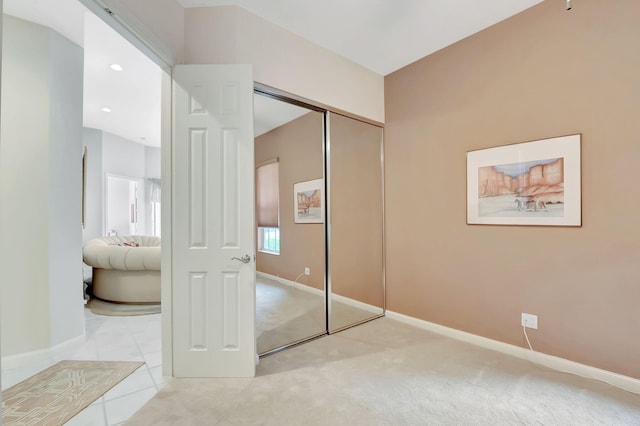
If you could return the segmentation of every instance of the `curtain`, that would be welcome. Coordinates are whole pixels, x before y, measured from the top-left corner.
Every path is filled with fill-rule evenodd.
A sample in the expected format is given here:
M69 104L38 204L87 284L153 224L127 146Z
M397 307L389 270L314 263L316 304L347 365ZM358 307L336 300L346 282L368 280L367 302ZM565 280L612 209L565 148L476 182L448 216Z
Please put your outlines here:
M258 165L256 169L256 212L257 226L275 228L279 227L279 165L278 158L275 158Z
M152 178L148 178L148 182L150 187L150 201L160 203L161 201L161 181L160 179Z

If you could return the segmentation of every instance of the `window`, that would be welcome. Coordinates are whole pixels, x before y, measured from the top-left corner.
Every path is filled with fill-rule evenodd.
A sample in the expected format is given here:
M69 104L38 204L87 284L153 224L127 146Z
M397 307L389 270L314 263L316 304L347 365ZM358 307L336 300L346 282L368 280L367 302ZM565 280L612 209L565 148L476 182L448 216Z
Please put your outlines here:
M161 207L159 202L151 202L152 212L152 218L151 216L152 224L152 230L151 235L161 237Z
M279 167L278 158L274 158L258 165L256 169L256 215L258 230L258 251L273 254L280 254L280 246L279 213Z
M160 179L148 178L148 183L150 187L151 220L151 235L161 237L161 183Z
M258 250L262 252L279 255L280 251L280 232L279 228L274 228L258 227Z

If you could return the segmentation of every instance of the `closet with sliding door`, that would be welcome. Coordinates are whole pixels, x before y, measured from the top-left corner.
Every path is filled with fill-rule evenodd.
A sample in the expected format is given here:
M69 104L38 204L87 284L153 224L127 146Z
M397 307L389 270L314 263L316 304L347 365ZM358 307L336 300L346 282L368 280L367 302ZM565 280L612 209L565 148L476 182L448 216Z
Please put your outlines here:
M255 158L256 172L256 332L258 355L264 356L298 344L366 322L385 315L384 248L383 132L381 125L360 120L267 87L256 85L254 97Z

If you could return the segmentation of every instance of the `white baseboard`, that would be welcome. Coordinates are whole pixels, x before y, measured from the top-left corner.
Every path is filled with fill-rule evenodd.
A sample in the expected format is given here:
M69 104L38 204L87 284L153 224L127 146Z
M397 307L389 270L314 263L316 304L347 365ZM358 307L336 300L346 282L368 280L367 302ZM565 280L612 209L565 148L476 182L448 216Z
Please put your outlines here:
M68 352L81 346L85 341L85 336L81 335L49 348L34 351L3 357L1 360L2 370L8 370L30 366L34 365L49 364L53 363L62 358Z
M562 372L574 374L579 376L604 382L613 386L635 393L640 394L640 380L627 376L579 363L562 358L537 352L524 348L487 338L408 316L387 310L386 317L451 338L510 355Z
M269 279L276 281L284 285L290 286L300 290L304 291L324 297L324 291L322 290L293 281L277 276L272 275L264 272L256 271L256 275Z
M347 305L353 307L372 313L377 315L381 315L383 313L383 309L374 305L367 304L347 297L336 294L332 294L331 297L333 301L339 302Z

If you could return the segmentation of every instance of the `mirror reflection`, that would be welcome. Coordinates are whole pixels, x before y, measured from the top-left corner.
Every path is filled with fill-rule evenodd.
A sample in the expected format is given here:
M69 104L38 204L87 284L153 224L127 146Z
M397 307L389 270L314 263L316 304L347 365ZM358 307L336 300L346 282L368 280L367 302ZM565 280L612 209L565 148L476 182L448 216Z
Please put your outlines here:
M314 183L324 192L323 113L304 108L256 93L254 97L254 116L255 138L257 252L256 259L256 331L258 353L262 354L305 339L326 333L325 296L325 240L319 193L313 190Z
M330 185L329 189L330 245L330 306L329 331L333 332L382 315L384 311L383 230L382 128L350 118L331 113L329 117L330 135L330 152L329 165Z

